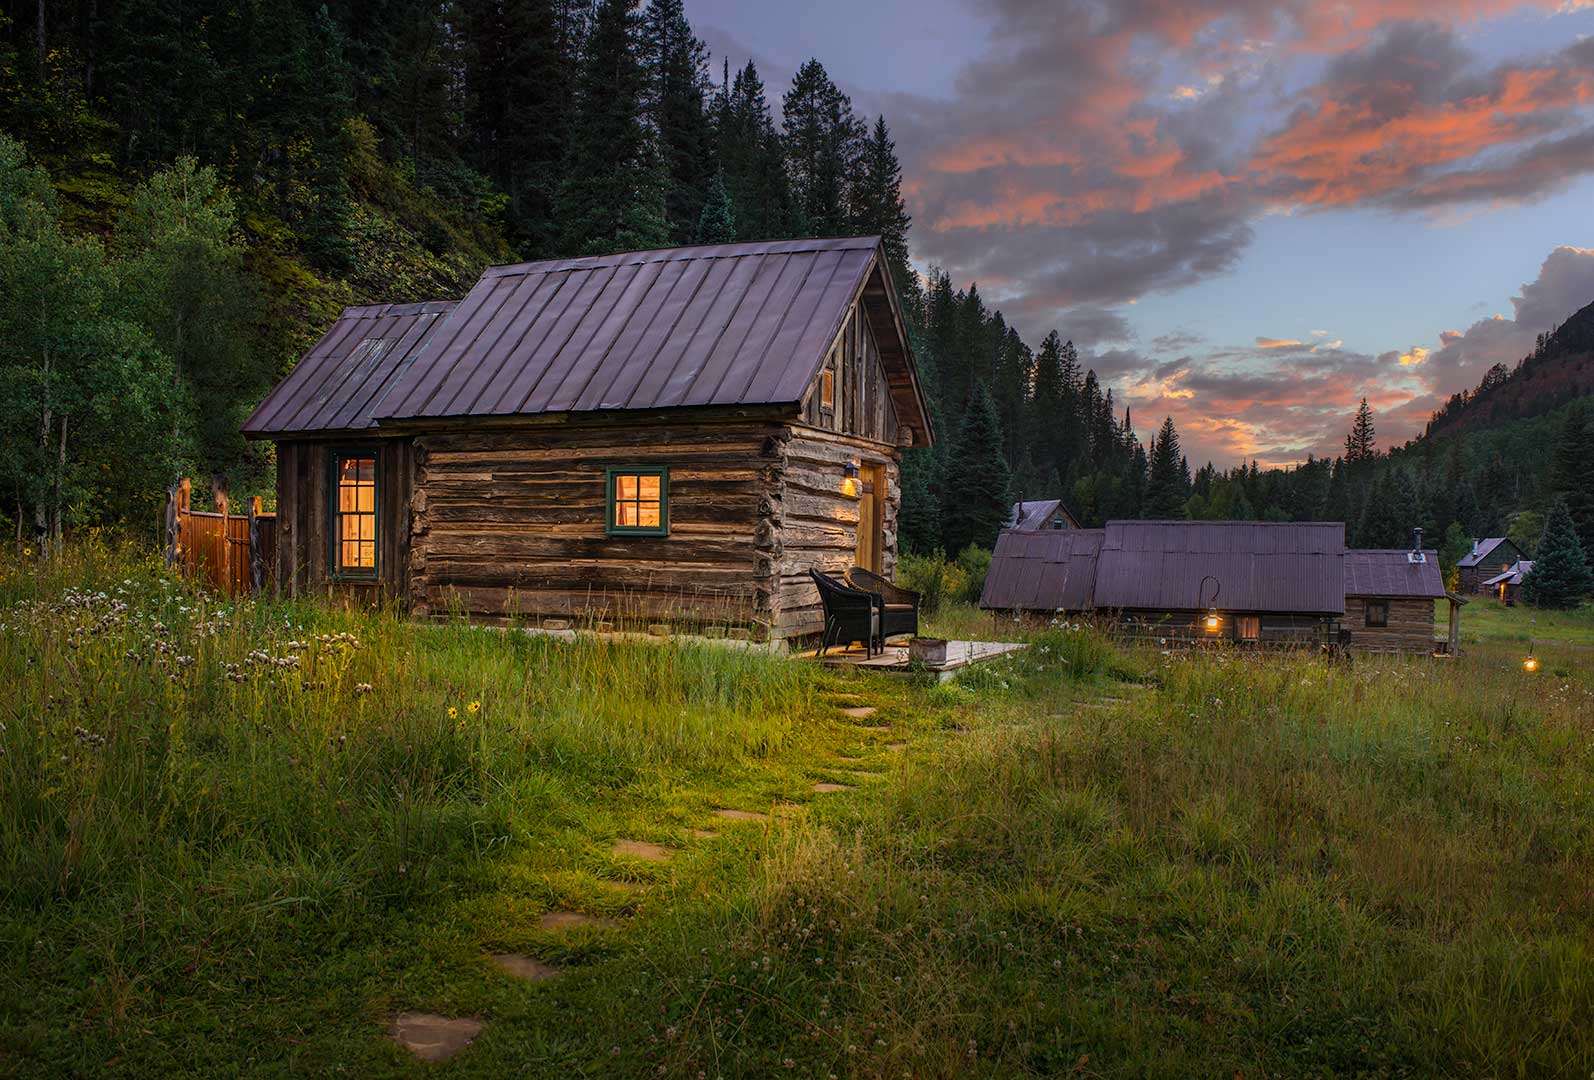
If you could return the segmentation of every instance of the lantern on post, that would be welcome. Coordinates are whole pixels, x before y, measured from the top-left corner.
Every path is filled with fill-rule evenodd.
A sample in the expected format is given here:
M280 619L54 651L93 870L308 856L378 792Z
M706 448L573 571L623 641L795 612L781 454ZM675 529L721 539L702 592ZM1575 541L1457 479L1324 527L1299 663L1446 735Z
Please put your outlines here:
M1205 586L1208 580L1212 581L1214 586L1211 598L1207 605L1207 613L1203 621L1203 625L1208 633L1216 633L1222 625L1222 619L1215 606L1215 602L1221 590L1221 582L1213 575L1206 575L1201 580L1198 590L1198 608L1206 591Z

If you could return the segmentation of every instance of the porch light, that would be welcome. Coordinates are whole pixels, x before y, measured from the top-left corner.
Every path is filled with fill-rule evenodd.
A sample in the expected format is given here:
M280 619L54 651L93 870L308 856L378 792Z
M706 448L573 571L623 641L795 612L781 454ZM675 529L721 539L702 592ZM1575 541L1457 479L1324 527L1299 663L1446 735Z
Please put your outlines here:
M1530 653L1523 662L1523 668L1525 672L1531 673L1536 671L1539 667L1539 663L1535 657Z
M860 474L860 467L858 463L850 460L844 466L844 476L842 484L842 493L848 497L857 497L857 480Z
M1198 587L1198 605L1206 593L1206 583L1211 580L1213 587L1212 592L1208 605L1208 609L1203 624L1208 633L1212 633L1219 630L1222 620L1215 605L1216 600L1221 590L1221 583L1215 575L1207 575L1202 578Z
M1215 607L1209 609L1204 621L1205 626L1208 631L1214 631L1218 630L1221 624L1221 619Z

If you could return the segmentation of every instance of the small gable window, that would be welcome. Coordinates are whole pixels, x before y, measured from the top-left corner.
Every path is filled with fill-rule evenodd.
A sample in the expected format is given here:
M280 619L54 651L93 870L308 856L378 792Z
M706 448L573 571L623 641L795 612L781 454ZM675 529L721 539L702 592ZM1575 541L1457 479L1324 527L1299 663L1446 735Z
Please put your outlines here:
M606 531L611 535L644 535L663 536L668 534L668 469L664 467L634 467L610 468L607 472L607 512Z
M835 375L833 366L827 364L821 373L820 405L822 409L833 410L835 405Z
M1388 628L1389 602L1382 600L1368 600L1365 606L1365 626L1369 628Z
M333 556L336 574L349 577L374 577L377 570L377 462L374 453L338 453L333 457Z

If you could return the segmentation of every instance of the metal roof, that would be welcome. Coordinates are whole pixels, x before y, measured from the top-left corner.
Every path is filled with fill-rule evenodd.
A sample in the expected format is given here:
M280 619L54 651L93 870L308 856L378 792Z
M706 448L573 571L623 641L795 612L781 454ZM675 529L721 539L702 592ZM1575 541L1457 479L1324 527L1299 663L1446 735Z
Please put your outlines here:
M1346 552L1345 569L1345 595L1350 596L1443 598L1445 591L1436 550L1424 550L1422 562L1412 562L1409 549L1353 549Z
M1496 547L1504 543L1510 543L1508 537L1495 537L1475 540L1471 551L1457 562L1459 567L1469 568L1477 565L1489 557Z
M1525 577L1533 571L1534 560L1523 560L1515 563L1506 571L1486 580L1482 584L1486 586L1491 586L1500 584L1521 585Z
M243 425L244 434L257 437L364 430L374 426L373 411L389 389L399 380L454 305L452 301L374 305L345 308L335 323L265 398Z
M387 393L376 413L379 422L464 417L502 417L568 412L801 403L854 301L861 297L874 327L898 416L930 440L928 417L877 236L702 246L545 261L489 268L427 344L424 355Z
M1344 523L1285 523L1169 521L1109 521L1098 562L1093 601L1098 609L1199 610L1212 604L1224 611L1335 614L1344 613ZM1213 581L1202 581L1209 576L1217 581L1217 597L1213 597Z
M999 534L980 600L980 608L999 610L1087 611L1093 607L1093 586L1096 575L1096 561L1105 535L1103 530L1057 529L1046 528L1037 531L1008 529Z
M1078 529L1081 525L1075 516L1061 499L1050 500L1026 500L1014 503L1010 512L1007 527L1028 530L1050 529L1052 520L1060 514L1066 521L1069 528Z

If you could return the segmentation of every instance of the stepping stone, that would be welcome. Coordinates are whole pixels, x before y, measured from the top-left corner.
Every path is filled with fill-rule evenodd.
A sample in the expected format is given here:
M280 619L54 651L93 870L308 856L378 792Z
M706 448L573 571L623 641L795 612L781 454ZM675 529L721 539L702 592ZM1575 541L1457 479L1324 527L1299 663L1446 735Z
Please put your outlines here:
M705 829L692 829L691 834L694 838L706 840L718 838L720 834L717 831Z
M489 959L492 964L507 975L531 982L542 982L552 980L562 973L559 969L533 957L522 954L502 953L490 955Z
M852 785L828 782L819 782L812 785L812 790L816 793L831 793L845 791L854 789Z
M716 809L712 812L717 816L727 820L740 821L768 821L770 815L760 812L732 809Z
M645 883L627 880L614 880L604 882L612 888L629 893L635 894L645 892L649 886Z
M616 928L619 924L616 920L574 911L552 911L541 916L538 921L538 928L546 930L562 930L585 927L604 929Z
M393 1019L390 1029L390 1037L417 1057L426 1061L443 1061L453 1057L467 1047L484 1028L481 1022L471 1018L450 1018L435 1014L418 1012L401 1012Z
M846 715L855 719L866 719L872 717L877 711L876 707L864 705L860 706L845 707L841 711Z
M887 744L886 749L893 751L905 751L908 744L901 742Z
M665 847L647 842L631 840L620 840L615 842L611 852L615 855L655 862L669 862L673 857L673 852Z

